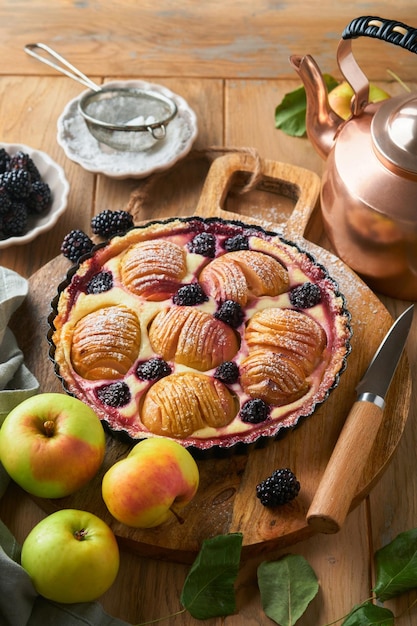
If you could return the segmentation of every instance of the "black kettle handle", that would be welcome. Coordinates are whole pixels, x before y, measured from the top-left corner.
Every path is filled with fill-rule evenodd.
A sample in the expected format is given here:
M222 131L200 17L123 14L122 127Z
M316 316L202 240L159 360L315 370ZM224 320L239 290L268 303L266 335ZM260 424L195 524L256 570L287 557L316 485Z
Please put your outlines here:
M417 29L395 20L388 20L378 17L366 16L368 17L359 17L352 20L342 33L342 39L351 39L363 36L382 40L399 46L412 52L417 53Z
M369 81L353 57L351 40L362 36L375 38L395 44L413 52L417 53L417 29L411 27L398 21L388 20L378 17L367 16L353 19L343 32L337 51L337 59L339 67L343 75L354 91L351 105L352 115L358 117L369 103Z

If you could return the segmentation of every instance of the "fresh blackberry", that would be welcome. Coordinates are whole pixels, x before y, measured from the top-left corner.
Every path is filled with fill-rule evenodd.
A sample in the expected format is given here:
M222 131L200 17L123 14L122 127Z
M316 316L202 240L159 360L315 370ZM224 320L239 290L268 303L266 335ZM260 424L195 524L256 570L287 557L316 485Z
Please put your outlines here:
M219 365L216 369L214 373L214 377L220 381L226 384L232 384L238 381L239 375L239 369L236 363L232 361L225 361Z
M26 153L22 151L18 151L11 157L8 166L8 171L15 170L26 170L30 175L32 182L42 179L40 173L32 158Z
M243 321L244 315L242 308L239 303L232 300L225 300L221 305L218 310L214 313L214 317L222 321L230 326L235 329L239 327Z
M232 237L227 238L224 242L224 246L225 250L229 252L249 249L249 238L244 235L239 234Z
M200 304L208 300L208 298L199 283L192 283L180 287L173 297L173 303L180 306L191 306Z
M212 234L203 232L203 233L198 234L189 242L187 246L190 252L202 255L203 256L211 258L214 258L216 250L216 237Z
M3 234L7 237L16 236L20 236L25 233L27 227L28 217L28 211L26 205L22 202L14 202L8 212L2 216L2 228Z
M7 151L3 148L0 148L0 174L4 173L8 168L11 158Z
M104 404L111 407L122 407L129 403L131 398L131 394L128 386L125 382L117 381L117 382L104 385L96 390L97 398Z
M94 233L104 238L108 238L116 234L124 233L133 226L133 218L131 214L123 210L113 211L109 210L105 210L92 218L91 222L91 226Z
M0 187L0 215L3 215L9 212L12 206L12 200L5 187L1 186Z
M136 372L139 379L144 380L150 381L154 381L169 375L172 371L170 366L166 361L159 357L153 357L148 360L142 363L137 367Z
M1 185L4 186L8 193L17 199L25 199L29 196L31 189L31 178L28 171L21 169L4 172L1 176Z
M257 496L265 507L274 507L285 504L293 500L298 494L300 490L300 484L293 472L287 468L276 470L266 479L256 486L256 490Z
M240 413L241 420L246 423L258 424L266 420L269 416L270 408L268 404L261 399L257 398L247 401L242 407Z
M289 295L290 302L295 308L299 309L303 309L310 308L320 303L321 299L321 291L319 286L315 284L310 282L306 282L292 289Z
M78 261L81 256L91 251L94 242L88 237L88 235L81 230L76 229L70 231L64 238L61 247L61 251L63 255L74 263Z
M44 212L50 204L52 199L51 192L49 185L41 180L37 180L33 182L32 181L31 190L26 202L30 212L39 214Z
M91 294L97 294L102 293L108 291L112 288L113 284L113 277L111 272L106 271L102 271L92 277L88 284L87 283L86 293Z

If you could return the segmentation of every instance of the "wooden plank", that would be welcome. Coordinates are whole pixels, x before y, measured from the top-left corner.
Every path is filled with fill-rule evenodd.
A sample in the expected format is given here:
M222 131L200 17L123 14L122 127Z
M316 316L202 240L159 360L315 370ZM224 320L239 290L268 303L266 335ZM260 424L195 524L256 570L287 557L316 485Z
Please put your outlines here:
M66 0L33 0L24 3L24 10L17 12L12 0L0 3L0 54L3 61L0 72L7 75L11 69L17 74L51 74L51 70L27 57L23 50L25 44L40 40L51 45L91 77L111 75L125 76L133 74L137 77L166 76L257 78L292 77L293 72L288 63L289 54L312 54L325 72L337 72L336 49L344 27L354 18L364 14L396 19L416 27L416 14L413 0L401 0L387 16L386 3L381 0L371 0L362 11L359 5L353 13L350 4L306 0L280 4L259 0L256 5L240 0L214 0L204 3L196 3L192 0L182 0L174 5L168 0L163 0L156 5L149 0L136 3L107 0L93 3L73 3ZM393 52L392 45L363 38L354 46L367 71L374 78L386 78L386 68L397 71L405 81L414 77L416 65L414 55L399 48Z
M417 444L417 434L415 426L417 418L417 407L416 402L412 400L407 423L401 441L389 467L370 495L372 534L371 554L390 542L400 533L417 527L417 475L415 463ZM407 611L417 597L417 592L413 591L383 604L392 611L396 617L395 624L399 626L412 626L415 621L415 613ZM407 349L414 380L416 380L417 364L417 355L415 349L411 349L417 339L417 327L415 318L410 332ZM403 310L404 303L399 301L390 307L396 315Z

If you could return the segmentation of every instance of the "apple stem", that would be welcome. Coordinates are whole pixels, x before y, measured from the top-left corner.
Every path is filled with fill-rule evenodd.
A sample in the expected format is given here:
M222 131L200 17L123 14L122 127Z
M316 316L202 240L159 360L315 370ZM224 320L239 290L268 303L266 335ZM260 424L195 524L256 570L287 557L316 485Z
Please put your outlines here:
M45 434L47 437L51 437L54 435L55 429L55 422L52 420L48 420L43 423L43 425Z
M88 534L88 531L85 529L81 529L74 532L74 537L79 541L84 541L86 538Z
M170 510L180 524L183 524L185 520L174 510L170 507Z

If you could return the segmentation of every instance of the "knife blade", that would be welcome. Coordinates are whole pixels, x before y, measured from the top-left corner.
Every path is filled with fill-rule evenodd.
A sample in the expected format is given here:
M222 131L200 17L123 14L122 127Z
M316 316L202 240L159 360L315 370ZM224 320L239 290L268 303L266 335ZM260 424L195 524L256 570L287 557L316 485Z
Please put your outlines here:
M410 305L395 321L382 341L364 375L356 387L357 398L349 413L307 513L308 524L314 531L324 533L334 533L340 530L349 510L382 420L386 396L405 346L413 318L414 305Z

